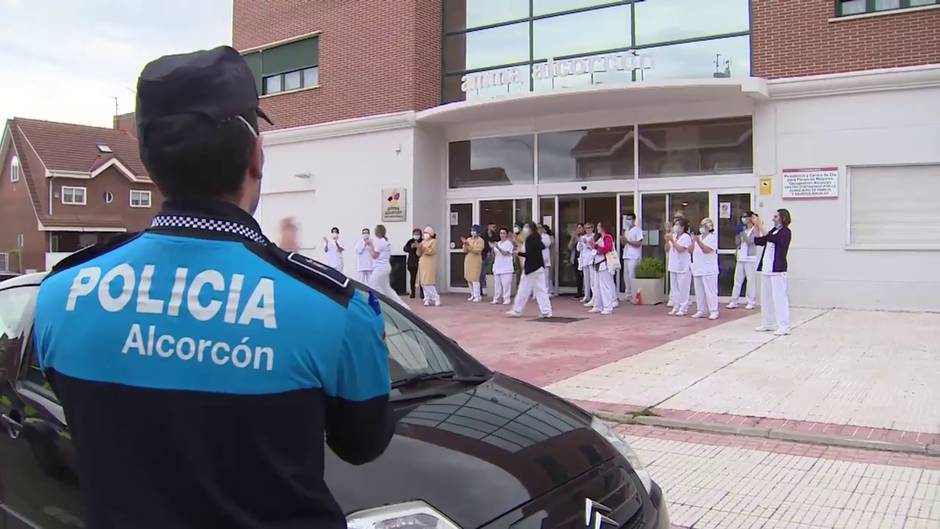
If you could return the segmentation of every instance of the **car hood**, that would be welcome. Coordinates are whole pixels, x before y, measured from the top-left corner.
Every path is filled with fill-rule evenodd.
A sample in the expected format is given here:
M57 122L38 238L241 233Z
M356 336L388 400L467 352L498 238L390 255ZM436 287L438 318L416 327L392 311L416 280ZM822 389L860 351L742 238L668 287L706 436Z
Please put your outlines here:
M364 509L422 499L464 528L476 528L564 484L616 455L615 449L590 427L591 416L563 400L535 387L501 374L496 374L489 381L456 393L400 409L396 432L387 450L380 458L366 465L354 466L344 463L327 450L326 481L337 500L346 514Z

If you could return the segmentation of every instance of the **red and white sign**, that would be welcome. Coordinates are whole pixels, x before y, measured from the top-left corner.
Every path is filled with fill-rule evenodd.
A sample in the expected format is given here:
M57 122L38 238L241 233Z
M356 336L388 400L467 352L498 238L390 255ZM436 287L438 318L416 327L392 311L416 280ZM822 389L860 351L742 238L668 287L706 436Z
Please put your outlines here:
M790 199L833 198L838 198L839 171L838 167L825 167L821 168L811 168L783 169L782 174L782 199Z

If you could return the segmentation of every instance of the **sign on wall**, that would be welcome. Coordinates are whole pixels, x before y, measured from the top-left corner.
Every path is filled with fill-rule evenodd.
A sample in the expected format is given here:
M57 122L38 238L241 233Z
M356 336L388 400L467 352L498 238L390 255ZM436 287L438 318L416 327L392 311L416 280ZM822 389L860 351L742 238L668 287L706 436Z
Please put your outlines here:
M823 198L838 198L839 167L824 167L818 168L784 169L782 173L782 199Z
M759 179L759 190L761 195L771 195L773 186L772 187L773 180L773 176L761 176Z
M382 222L402 222L406 220L406 192L405 188L384 188L382 191Z
M653 56L649 53L642 53L635 50L593 56L564 59L548 58L546 62L533 64L530 78L535 81L548 80L562 77L609 72L629 72L653 69ZM520 85L529 86L528 67L515 66L500 69L468 74L461 77L461 91L468 92L498 86Z

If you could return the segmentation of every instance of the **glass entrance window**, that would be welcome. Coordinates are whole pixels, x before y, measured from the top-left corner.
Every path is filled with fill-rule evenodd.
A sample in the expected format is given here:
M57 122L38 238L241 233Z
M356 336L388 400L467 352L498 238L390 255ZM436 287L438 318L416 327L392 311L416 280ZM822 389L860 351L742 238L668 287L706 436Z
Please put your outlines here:
M637 2L635 6L636 30L636 40L638 45L643 45L743 32L747 32L749 28L749 0L709 0L705 9L700 0L649 0L642 2Z
M449 32L484 26L515 20L527 18L529 14L528 0L444 0L444 29Z
M535 20L533 24L533 58L538 59L556 58L606 50L619 49L631 46L631 5L621 5L607 8L581 12L563 16Z
M658 124L639 125L639 177L644 178L705 175L718 174L740 174L753 172L752 117L745 117Z
M744 230L744 225L741 221L742 214L751 209L751 193L745 193L717 194L718 212L718 218L714 219L717 227L719 240L719 296L730 296L733 285L734 270L737 259L737 234Z
M530 135L498 138L490 138L453 142L449 143L449 184L451 188L456 188L519 184L532 184L534 180L534 137Z
M565 182L618 179L632 179L634 175L634 126L625 126L539 134L538 158L539 182Z
M715 77L722 78L735 78L750 76L750 36L738 36L645 48L643 52L652 57L653 67L637 72L638 80L689 79Z
M513 224L513 218L514 214L513 209L514 205L512 199L507 199L503 200L480 200L480 225L483 231L488 224L495 224L499 228L506 227L510 229Z

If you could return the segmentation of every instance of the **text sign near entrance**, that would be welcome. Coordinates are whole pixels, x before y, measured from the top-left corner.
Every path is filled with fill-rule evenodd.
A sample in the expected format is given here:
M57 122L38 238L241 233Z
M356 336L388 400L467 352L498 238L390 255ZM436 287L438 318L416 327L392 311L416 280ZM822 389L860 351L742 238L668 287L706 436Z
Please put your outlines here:
M406 190L403 188L384 188L382 191L382 213L381 217L383 222L401 222L406 220Z
M641 77L644 70L654 69L652 54L629 50L627 51L594 56L555 60L549 57L546 62L533 64L530 78L535 81L550 80L562 77L591 74L593 83L593 76L598 73L615 72L640 72ZM511 67L467 74L461 77L461 91L468 92L498 86L522 85L529 86L528 68L520 66Z
M839 172L838 167L824 167L817 168L783 169L782 174L782 199L838 198L838 192Z

